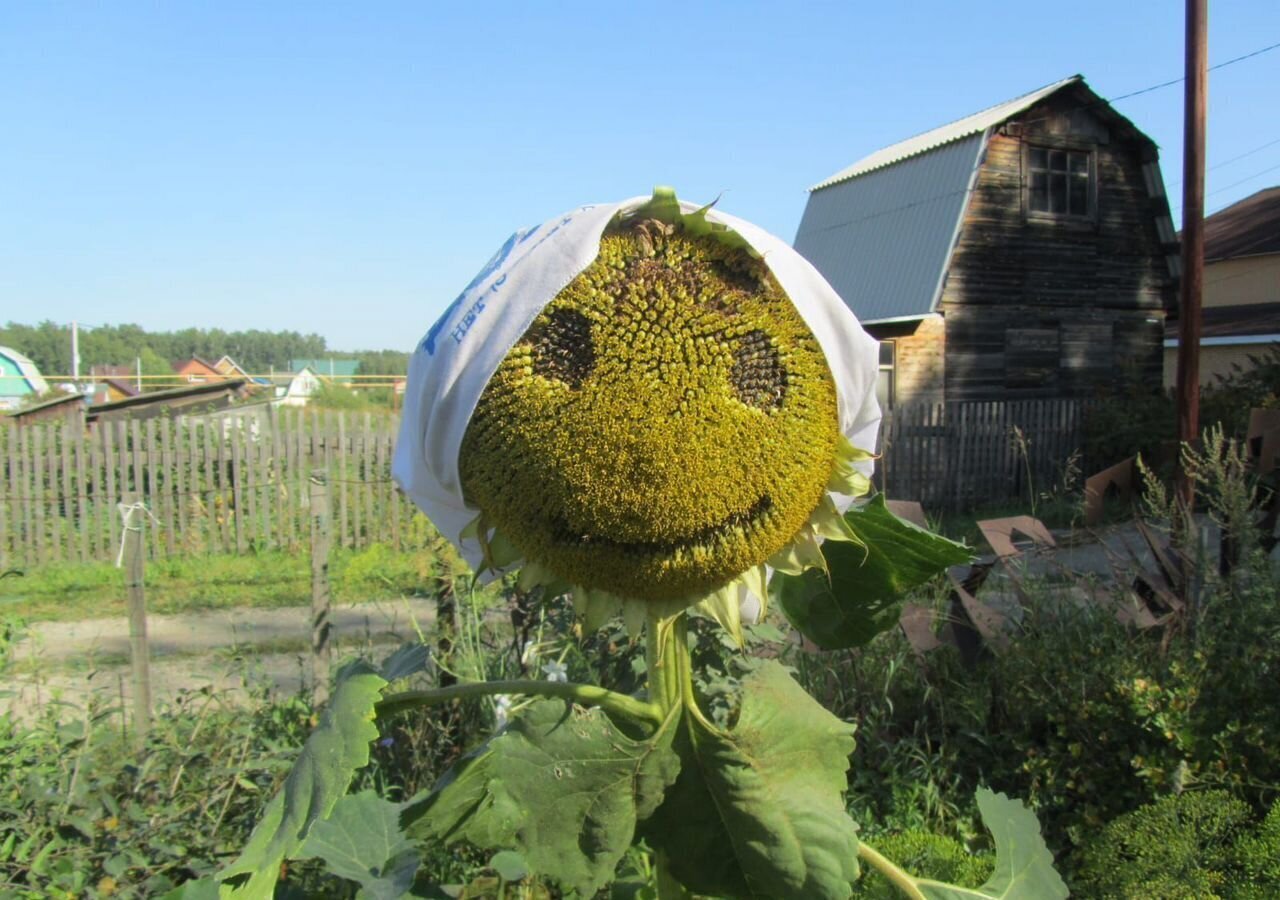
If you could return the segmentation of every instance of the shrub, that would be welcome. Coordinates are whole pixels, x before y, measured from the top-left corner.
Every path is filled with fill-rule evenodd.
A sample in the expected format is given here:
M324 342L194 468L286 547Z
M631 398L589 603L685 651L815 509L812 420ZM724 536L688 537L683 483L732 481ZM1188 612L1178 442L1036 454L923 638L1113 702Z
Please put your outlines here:
M994 858L989 852L973 853L958 841L919 829L913 829L880 838L873 847L913 876L942 881L966 887L977 887L990 877L994 866ZM902 894L874 869L864 868L863 875L855 885L853 897L857 900L899 900Z
M1083 848L1076 874L1076 890L1084 896L1121 900L1145 900L1154 896L1169 900L1235 900L1276 896L1280 888L1280 863L1276 862L1280 844L1280 818L1275 807L1262 826L1250 834L1250 808L1227 792L1214 790L1167 797L1122 816L1107 825Z

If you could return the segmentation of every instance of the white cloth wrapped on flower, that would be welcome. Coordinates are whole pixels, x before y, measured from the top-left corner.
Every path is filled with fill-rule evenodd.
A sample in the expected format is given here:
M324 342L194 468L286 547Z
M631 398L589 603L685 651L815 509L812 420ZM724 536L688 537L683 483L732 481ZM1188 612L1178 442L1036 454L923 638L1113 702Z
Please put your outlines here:
M597 257L601 234L614 219L649 202L650 197L637 197L618 203L581 206L533 228L514 233L440 317L417 346L410 361L401 427L393 461L393 477L445 537L455 544L472 567L478 567L483 551L477 539L462 539L461 532L480 512L465 501L459 475L459 451L471 416L490 377L544 307ZM836 384L841 430L855 447L873 451L881 414L874 391L878 370L878 346L819 272L784 241L741 219L710 208L706 219L734 230L761 256L820 344ZM699 210L696 204L680 202L685 214ZM839 508L846 508L850 498L836 498ZM861 463L869 475L872 462Z

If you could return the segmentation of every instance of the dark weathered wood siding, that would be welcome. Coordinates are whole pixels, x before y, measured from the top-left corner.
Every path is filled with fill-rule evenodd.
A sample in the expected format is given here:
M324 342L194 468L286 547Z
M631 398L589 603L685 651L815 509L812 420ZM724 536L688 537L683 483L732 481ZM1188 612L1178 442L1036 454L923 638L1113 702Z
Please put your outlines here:
M1161 382L1163 319L1174 289L1155 224L1155 207L1144 180L1143 163L1154 159L1155 146L1123 123L1111 122L1071 91L1063 91L1024 113L1015 128L1006 127L991 138L958 239L940 302L946 323L945 390L947 401L1079 397L1130 379L1157 388ZM1025 148L1028 144L1089 150L1094 154L1096 192L1093 217L1084 220L1040 219L1025 211Z

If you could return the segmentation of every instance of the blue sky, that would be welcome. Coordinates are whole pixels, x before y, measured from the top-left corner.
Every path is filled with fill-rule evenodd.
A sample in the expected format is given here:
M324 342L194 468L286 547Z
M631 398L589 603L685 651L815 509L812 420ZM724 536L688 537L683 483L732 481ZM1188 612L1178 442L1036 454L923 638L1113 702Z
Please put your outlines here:
M0 321L136 322L146 327L286 328L323 334L333 348L409 348L509 233L581 203L623 199L669 183L690 200L712 200L791 241L803 210L808 186L880 147L1079 71L1104 98L1135 91L1183 73L1181 2L966 3L905 1L896 3L548 3L457 5L418 3L6 3L0 18ZM1209 210L1280 181L1280 49L1210 73ZM1280 42L1280 2L1234 0L1210 5L1210 64ZM1165 178L1177 207L1181 177L1181 85L1118 102L1117 107L1160 144Z

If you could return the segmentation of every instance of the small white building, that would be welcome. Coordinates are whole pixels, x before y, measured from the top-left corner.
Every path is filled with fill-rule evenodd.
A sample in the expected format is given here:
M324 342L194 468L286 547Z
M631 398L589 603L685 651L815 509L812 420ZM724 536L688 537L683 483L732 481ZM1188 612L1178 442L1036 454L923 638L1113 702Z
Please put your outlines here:
M304 366L292 376L286 385L277 387L277 398L282 405L303 407L307 405L311 396L320 389L321 383L319 378L310 366Z

